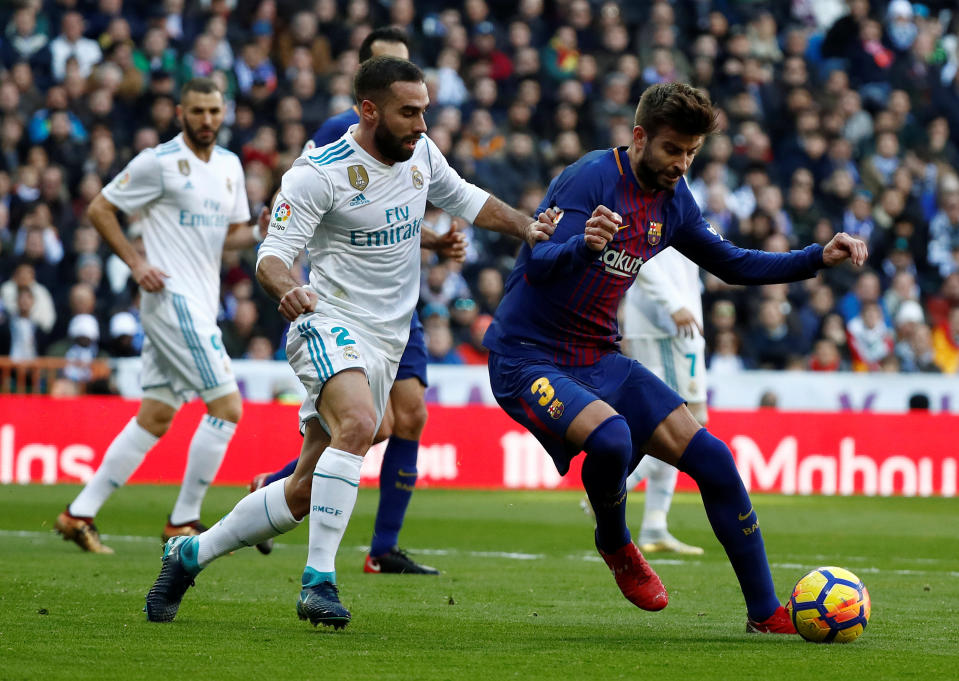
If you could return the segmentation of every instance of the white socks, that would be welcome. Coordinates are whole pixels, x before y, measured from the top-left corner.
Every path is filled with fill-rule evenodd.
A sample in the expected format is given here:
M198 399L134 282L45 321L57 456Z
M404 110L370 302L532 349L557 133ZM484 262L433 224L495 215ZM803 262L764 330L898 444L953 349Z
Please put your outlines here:
M134 417L126 425L108 447L101 465L77 497L68 507L69 514L80 517L94 517L107 499L117 487L122 486L139 466L148 452L159 439L139 425Z
M309 523L310 528L307 567L322 573L333 573L335 569L335 557L356 502L363 457L328 446L319 459L313 477Z
M666 517L670 507L678 474L678 469L650 455L645 455L627 480L627 489L632 490L645 478L647 482L642 530L660 530L665 531L667 527Z
M286 501L284 487L285 479L281 479L242 498L234 509L211 528L197 537L198 547L197 559L200 567L206 567L212 560L244 546L251 546L295 528L300 523L293 516Z
M181 525L199 519L201 503L222 462L231 439L236 429L237 424L205 414L198 425L190 444L187 463L179 494L170 517L170 524Z

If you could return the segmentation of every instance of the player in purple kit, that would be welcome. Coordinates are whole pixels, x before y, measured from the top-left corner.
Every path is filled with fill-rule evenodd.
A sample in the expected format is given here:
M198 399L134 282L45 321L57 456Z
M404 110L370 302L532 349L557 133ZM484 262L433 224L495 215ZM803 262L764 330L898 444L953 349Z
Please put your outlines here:
M416 562L398 546L398 538L417 479L417 461L419 441L427 419L425 400L427 354L422 324L415 311L411 321L409 341L400 363L390 396L388 414L375 441L390 438L383 456L380 476L380 497L370 549L364 563L364 572L439 575L438 569ZM390 56L409 59L408 38L400 28L386 27L371 31L361 43L358 56L361 63L375 56ZM360 122L356 105L326 120L307 143L303 152L327 145L340 139L350 126ZM422 234L424 248L440 251L442 255L456 259L465 258L465 241L460 234L451 234L443 241L425 227ZM294 459L277 472L257 475L250 484L250 492L290 475L295 469L298 459ZM272 550L273 540L269 539L256 546L265 555ZM265 233L268 222L261 217L261 226Z
M551 240L523 247L484 343L490 349L489 370L494 395L502 408L537 437L564 475L573 456L585 450L581 479L596 515L595 543L625 597L641 609L656 611L668 604L667 591L631 539L625 516L626 478L646 453L687 472L698 483L708 518L736 573L747 604L747 632L796 633L775 592L757 518L728 447L699 425L680 397L645 367L619 353L617 315L620 302L644 262L671 245L705 269L733 284L754 284L794 281L813 276L818 269L850 259L859 266L866 261L866 245L845 234L837 234L828 244L780 254L741 249L725 240L704 221L683 177L707 135L714 131L716 115L706 94L684 84L668 83L651 86L639 100L630 147L591 152L563 171L548 188L539 219L557 225Z

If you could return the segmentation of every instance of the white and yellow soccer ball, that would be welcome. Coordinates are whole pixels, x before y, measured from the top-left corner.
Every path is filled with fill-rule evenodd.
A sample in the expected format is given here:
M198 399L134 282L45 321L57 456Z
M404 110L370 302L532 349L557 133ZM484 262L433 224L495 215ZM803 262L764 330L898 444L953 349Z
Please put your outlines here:
M865 586L857 576L844 568L829 566L815 569L804 576L797 582L785 607L798 633L808 641L827 643L848 643L858 638L866 628L871 612L870 596Z

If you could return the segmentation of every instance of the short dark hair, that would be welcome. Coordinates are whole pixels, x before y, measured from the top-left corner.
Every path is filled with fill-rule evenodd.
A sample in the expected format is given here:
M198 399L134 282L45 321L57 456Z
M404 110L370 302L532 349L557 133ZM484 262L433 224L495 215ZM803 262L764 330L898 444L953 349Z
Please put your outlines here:
M212 78L206 77L195 77L184 84L181 89L180 94L180 102L183 102L189 92L196 92L204 94L208 94L216 92L220 92L218 85Z
M689 135L708 135L715 131L717 124L716 119L717 115L707 94L687 84L671 82L652 85L642 95L636 110L634 125L643 127L649 138L655 137L662 128L667 126L682 134Z
M409 48L409 42L406 33L400 28L393 26L388 26L375 29L371 31L361 43L358 57L361 64L372 57L372 42L379 41L394 43L400 43Z
M391 85L395 82L424 82L424 74L420 68L408 60L387 56L376 56L362 63L354 79L354 88L355 98L358 103L368 99L379 104L384 96L388 94Z

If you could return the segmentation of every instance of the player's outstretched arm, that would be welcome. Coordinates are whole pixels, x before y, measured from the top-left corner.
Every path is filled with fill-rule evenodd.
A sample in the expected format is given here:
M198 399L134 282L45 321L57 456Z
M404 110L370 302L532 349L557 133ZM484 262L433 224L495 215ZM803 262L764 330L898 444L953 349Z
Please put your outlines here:
M537 243L548 240L555 229L555 225L548 221L537 220L533 222L530 217L521 213L491 194L473 221L476 226L493 231L512 235L522 240L532 247Z
M856 266L864 265L868 257L868 250L866 244L862 241L845 233L839 232L827 243L823 251L823 264L828 267L833 267L848 259Z
M169 275L162 270L152 265L141 257L131 243L126 237L119 223L117 216L117 208L100 193L94 198L87 210L87 214L96 229L113 250L130 268L134 279L146 292L156 293L164 288L164 281Z
M289 267L279 257L267 255L261 258L257 263L256 276L259 283L270 296L279 301L278 311L289 321L293 321L303 313L314 311L318 298L317 294L307 286L301 286L294 277Z

